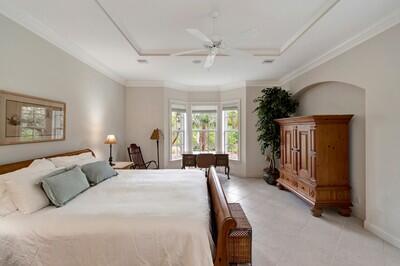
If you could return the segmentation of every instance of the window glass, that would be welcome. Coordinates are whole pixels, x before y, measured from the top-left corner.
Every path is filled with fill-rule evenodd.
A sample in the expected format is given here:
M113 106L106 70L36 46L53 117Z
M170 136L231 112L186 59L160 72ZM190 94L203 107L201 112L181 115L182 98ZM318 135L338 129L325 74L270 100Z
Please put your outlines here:
M173 106L171 110L171 117L170 126L171 124L170 145L171 159L173 160L177 160L182 158L182 153L184 152L185 148L185 131L186 115L186 110L180 107L177 108Z
M239 124L239 110L238 106L231 106L223 108L223 145L224 153L228 153L231 160L239 160L240 137Z
M216 107L204 107L196 106L192 111L192 152L197 153L216 152L216 136L217 120L217 116Z

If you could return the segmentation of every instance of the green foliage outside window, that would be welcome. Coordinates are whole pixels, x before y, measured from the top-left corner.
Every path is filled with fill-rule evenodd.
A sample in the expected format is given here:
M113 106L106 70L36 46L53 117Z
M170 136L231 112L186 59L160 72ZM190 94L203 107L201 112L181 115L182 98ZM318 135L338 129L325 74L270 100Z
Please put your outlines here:
M194 111L192 114L192 150L195 152L209 152L216 151L216 129L217 117L215 111L205 112L198 112Z
M239 159L239 113L238 109L234 109L230 110L225 110L223 111L224 135L224 152L229 154L230 158L230 159L237 160Z

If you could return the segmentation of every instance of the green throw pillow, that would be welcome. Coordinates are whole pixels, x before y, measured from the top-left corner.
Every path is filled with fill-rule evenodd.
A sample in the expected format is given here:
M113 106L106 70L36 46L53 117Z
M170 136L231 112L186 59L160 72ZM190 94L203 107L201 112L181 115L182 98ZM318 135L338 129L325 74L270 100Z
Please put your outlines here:
M44 177L41 182L43 188L46 194L49 199L55 206L60 207L64 205L71 200L84 191L89 188L89 184L85 176L81 170L78 166L74 166L67 168L56 171Z
M99 161L91 163L81 166L82 170L88 180L90 184L94 185L99 183L111 177L118 175L118 174L107 162L103 161Z

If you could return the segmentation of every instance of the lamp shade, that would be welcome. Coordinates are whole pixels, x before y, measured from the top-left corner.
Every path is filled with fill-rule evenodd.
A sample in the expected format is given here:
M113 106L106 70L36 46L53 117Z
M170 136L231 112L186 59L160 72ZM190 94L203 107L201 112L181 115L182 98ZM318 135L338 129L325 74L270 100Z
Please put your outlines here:
M108 135L104 143L107 144L116 144L117 142L116 137L113 135Z
M159 140L160 138L160 129L156 128L158 129L154 129L150 138L150 139L155 140Z

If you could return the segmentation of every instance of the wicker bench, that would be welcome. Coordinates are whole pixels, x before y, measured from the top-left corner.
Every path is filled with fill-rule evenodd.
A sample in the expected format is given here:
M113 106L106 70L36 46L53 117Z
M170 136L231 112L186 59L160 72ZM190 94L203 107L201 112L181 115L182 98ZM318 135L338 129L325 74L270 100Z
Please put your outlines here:
M251 264L252 260L252 228L244 212L239 203L229 203L229 207L231 211L231 213L237 224L236 228L231 230L228 239L228 254L229 264Z

